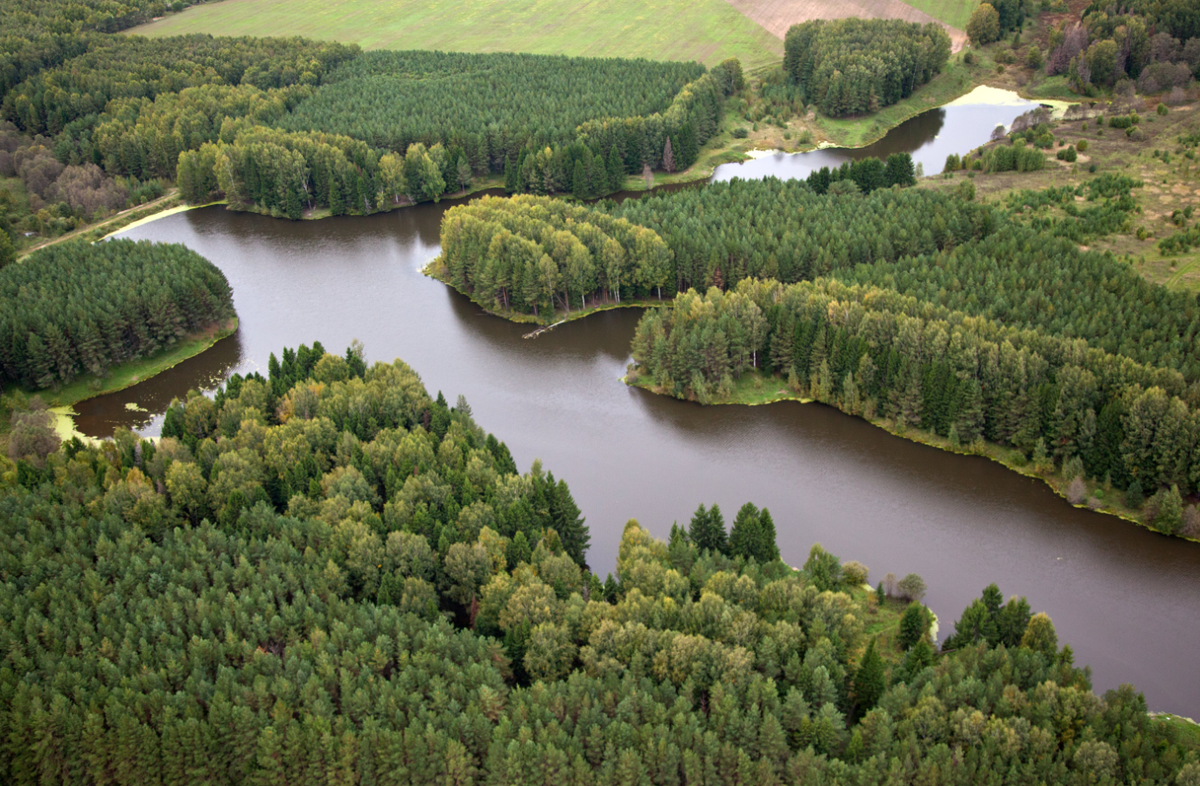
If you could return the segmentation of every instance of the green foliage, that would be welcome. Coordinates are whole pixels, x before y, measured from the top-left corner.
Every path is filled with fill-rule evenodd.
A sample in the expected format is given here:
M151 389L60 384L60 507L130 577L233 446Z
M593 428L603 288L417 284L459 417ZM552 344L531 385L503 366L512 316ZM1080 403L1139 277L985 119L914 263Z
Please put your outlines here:
M922 604L914 601L908 605L900 621L898 640L902 649L906 651L910 649L918 643L926 638L931 621L928 611Z
M983 158L983 168L986 173L1011 171L1024 172L1037 171L1043 169L1045 165L1045 157L1038 149L1026 146L1023 140L1017 140L1011 145L1000 144L987 150Z
M0 673L0 717L7 739L0 781L30 786L52 771L69 783L356 783L541 783L548 773L562 783L809 783L815 779L878 783L894 765L946 783L986 781L1001 756L1020 782L1067 782L1081 761L1099 760L1120 782L1175 783L1184 754L1128 686L1101 699L1091 693L1087 674L1032 634L1024 648L968 649L936 658L924 640L888 673L889 653L863 637L870 612L854 596L817 584L779 562L763 565L695 546L676 527L669 547L631 520L621 536L617 580L586 576L556 529L554 490L566 487L538 467L517 476L503 446L471 420L465 408L430 399L415 372L400 362L366 366L313 345L272 357L267 378L234 376L212 400L197 394L170 407L157 448L125 430L101 445L71 444L0 475L0 643L9 663ZM839 560L819 552L826 569Z
M865 114L900 101L938 74L948 61L951 49L950 37L938 23L918 24L889 19L848 19L817 20L791 26L785 37L784 69L792 82L800 85L804 102L816 105L824 114L832 117Z
M698 385L717 386L725 376L740 377L757 353L770 358L775 373L795 380L799 391L855 414L871 413L947 435L952 424L964 444L980 438L1031 452L1041 439L1051 457L1080 455L1089 476L1101 478L1108 474L1122 485L1133 475L1153 484L1195 488L1200 481L1200 464L1195 463L1195 410L1181 397L1190 395L1183 375L1090 348L1077 338L1058 338L1040 330L1022 329L931 307L928 303L873 286L850 286L828 279L789 285L750 279L728 293L713 289L704 297L692 291L678 295L672 308L646 313L634 333L633 354L640 373L676 396L696 395ZM939 259L944 271L954 254Z
M64 384L83 373L99 374L112 365L152 354L190 333L233 317L232 292L223 274L208 261L183 246L121 240L93 244L63 243L34 252L25 262L0 269L0 382L42 388Z
M988 3L981 3L972 13L967 25L966 32L972 44L976 46L982 46L995 41L1000 37L1001 31L1000 15L994 6Z
M766 508L759 510L751 503L747 502L738 512L729 534L728 549L730 554L735 557L741 557L747 560L753 559L760 564L765 564L779 559L779 550L775 541L776 536L774 524L769 512Z
M711 508L706 510L704 504L700 505L690 520L688 531L688 539L700 553L709 552L716 554L724 554L729 552L729 543L723 516L718 506L715 502Z
M994 583L983 590L981 598L974 600L955 624L955 631L942 642L942 649L946 651L962 649L974 646L981 642L990 647L1004 646L1008 648L1019 647L1032 615L1028 602L1023 598L1011 597L1007 603L1003 603L1002 593Z
M1200 11L1191 0L1131 0L1120 5L1121 13L1113 15L1113 25L1123 23L1132 16L1143 17L1147 26L1159 29L1182 41L1200 37ZM1093 14L1102 14L1113 10L1102 0L1094 0L1081 14L1085 18Z
M153 99L158 95L201 85L248 85L264 90L298 84L315 85L331 67L358 54L357 46L289 39L218 38L198 35L176 38L107 37L96 39L90 51L55 68L36 74L8 93L4 99L4 113L26 132L55 135L65 130L72 121L105 113L108 103L114 99L137 98Z
M500 171L506 155L517 157L521 150L564 146L575 141L575 129L586 121L611 117L628 118L653 115L667 110L685 85L700 78L706 72L700 64L501 53L485 54L374 51L353 59L329 75L315 95L303 102L281 125L289 131L319 131L357 138L376 148L405 152L412 143L462 145L475 172Z
M544 197L522 196L506 199L486 197L468 205L455 207L446 213L442 225L442 260L447 274L447 282L486 307L549 316L557 310L569 311L602 297L619 302L623 292L649 294L670 282L670 250L654 232L594 209Z

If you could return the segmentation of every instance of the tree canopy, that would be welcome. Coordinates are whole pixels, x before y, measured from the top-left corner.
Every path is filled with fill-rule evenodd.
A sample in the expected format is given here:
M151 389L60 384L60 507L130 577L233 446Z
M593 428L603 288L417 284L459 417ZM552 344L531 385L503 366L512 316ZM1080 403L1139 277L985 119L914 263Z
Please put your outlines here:
M1121 782L1186 783L1198 770L1129 686L1097 698L1044 615L1030 616L1016 645L982 640L936 658L923 639L905 655L865 633L875 611L842 570L796 571L768 555L765 562L698 546L677 526L668 546L632 520L623 528L615 577L603 584L582 565L587 530L566 486L539 466L519 475L505 446L474 423L462 396L451 409L403 362L366 364L359 346L338 357L315 345L272 356L267 376L234 377L212 400L196 393L170 407L160 441L141 440L127 430L95 446L73 440L48 455L0 463L0 642L7 664L0 671L1 780L18 786L45 782L133 784L514 784L719 783L906 782L1088 783L1098 774ZM733 524L735 532L766 513L745 505Z
M189 334L234 317L232 291L223 273L210 262L184 246L117 239L93 244L78 242L56 244L33 253L24 262L0 268L0 384L14 382L34 389L61 385L86 372L98 374L111 365L152 354Z

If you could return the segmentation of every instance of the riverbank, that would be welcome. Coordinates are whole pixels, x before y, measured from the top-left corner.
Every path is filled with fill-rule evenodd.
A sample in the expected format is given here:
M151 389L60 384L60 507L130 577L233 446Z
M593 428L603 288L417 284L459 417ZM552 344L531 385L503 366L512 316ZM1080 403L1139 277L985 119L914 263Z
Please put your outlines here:
M513 323L540 326L541 330L525 335L526 339L545 332L550 328L581 319L600 312L631 308L653 308L669 305L673 299L642 298L644 299L629 299L619 302L605 302L569 312L556 311L551 318L546 318L509 310L505 311L488 308L472 300L474 304L478 306L487 314L501 318ZM446 269L439 254L421 270L422 274L434 279L460 294L466 295L449 283Z
M206 329L189 334L164 350L152 356L116 365L105 370L101 376L90 374L81 375L70 384L56 390L39 390L15 389L23 396L39 395L54 413L56 429L65 440L75 435L88 439L74 428L74 405L84 400L125 390L204 352L219 341L236 333L239 325L239 318L235 317L222 323L211 325ZM0 440L7 449L7 435L11 425L5 418L0 424ZM11 388L5 391L5 395L15 392Z
M1127 507L1121 499L1121 492L1091 479L1085 479L1086 491L1079 503L1068 498L1067 488L1070 483L1054 470L1052 462L1037 462L1029 459L1019 450L979 440L969 445L953 445L950 440L933 432L900 424L888 419L848 413L832 404L825 404L846 414L859 418L897 437L956 454L986 458L1020 475L1043 482L1057 495L1074 507L1111 515L1166 536L1141 518L1137 510ZM687 399L696 403L710 406L731 405L756 406L792 400L801 404L825 403L802 395L790 388L785 380L756 371L745 372L736 382L730 395L720 398L714 397L705 402ZM675 397L663 389L640 377L635 364L631 364L622 380L626 385L659 395ZM1182 540L1195 540L1176 534Z
M190 208L183 204L177 189L172 188L167 194L157 200L122 211L109 218L37 244L21 251L18 257L19 262L37 250L70 240L83 240L87 242L93 242L110 237L117 232Z

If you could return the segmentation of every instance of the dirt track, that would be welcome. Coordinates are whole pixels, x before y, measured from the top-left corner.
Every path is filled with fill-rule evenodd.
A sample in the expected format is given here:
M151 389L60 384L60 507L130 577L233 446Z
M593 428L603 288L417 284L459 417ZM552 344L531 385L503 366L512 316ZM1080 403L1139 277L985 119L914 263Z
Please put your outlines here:
M898 0L782 0L726 0L736 9L774 35L782 39L791 25L815 19L838 19L851 17L864 18L892 18L921 23L937 22L945 28L952 41L952 51L958 52L966 43L967 39L965 32L940 22L928 14Z

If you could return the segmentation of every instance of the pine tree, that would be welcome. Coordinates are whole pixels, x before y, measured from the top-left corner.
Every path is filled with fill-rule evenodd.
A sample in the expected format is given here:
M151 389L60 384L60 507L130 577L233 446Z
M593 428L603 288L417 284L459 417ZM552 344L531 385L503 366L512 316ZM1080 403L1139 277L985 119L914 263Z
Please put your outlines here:
M572 193L575 198L582 200L587 199L589 190L587 185L585 168L582 160L576 160L574 168Z
M747 559L753 558L757 559L760 549L760 543L763 539L759 519L759 513L757 507L748 501L742 507L736 516L730 531L728 548L732 556L740 556Z
M702 503L691 519L689 529L689 538L696 546L699 551L709 550L715 553L726 553L728 549L727 536L723 517L717 504L713 505L711 509L706 510Z
M504 162L504 188L507 193L512 194L518 192L518 170L514 165L510 155L506 155Z
M872 638L854 676L853 684L854 704L854 716L860 718L869 710L876 706L886 687L884 664L876 649L876 639Z
M606 166L608 179L608 188L609 192L619 191L623 188L626 174L624 164L616 145L612 145L609 150Z

